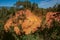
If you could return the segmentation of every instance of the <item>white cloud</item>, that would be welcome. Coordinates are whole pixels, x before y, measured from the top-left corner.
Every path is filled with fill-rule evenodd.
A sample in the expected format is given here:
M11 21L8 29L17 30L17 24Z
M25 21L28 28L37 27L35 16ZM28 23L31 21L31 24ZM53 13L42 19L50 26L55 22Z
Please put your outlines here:
M60 0L56 1L58 0L46 0L44 1L44 0L38 3L39 7L46 8L54 6L54 5L60 1Z

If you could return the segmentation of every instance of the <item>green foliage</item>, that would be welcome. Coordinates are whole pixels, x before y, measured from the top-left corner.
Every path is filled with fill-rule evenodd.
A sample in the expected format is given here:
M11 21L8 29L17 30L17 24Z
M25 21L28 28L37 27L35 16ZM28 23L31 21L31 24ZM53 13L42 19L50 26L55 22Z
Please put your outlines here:
M56 21L53 21L53 25L52 23L53 27L49 29L45 29L44 32L44 39L47 40L60 40L60 23ZM45 30L46 30L46 31L45 32Z

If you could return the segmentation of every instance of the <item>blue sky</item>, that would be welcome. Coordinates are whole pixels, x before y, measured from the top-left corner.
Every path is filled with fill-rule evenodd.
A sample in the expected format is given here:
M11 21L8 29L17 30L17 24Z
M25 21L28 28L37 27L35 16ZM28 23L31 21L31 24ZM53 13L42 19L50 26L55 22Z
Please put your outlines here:
M53 6L57 3L60 4L60 0L31 0L29 1L37 3L39 7L44 8L52 7ZM19 0L0 0L0 6L10 6L8 7L13 6L14 3L17 3L15 2Z

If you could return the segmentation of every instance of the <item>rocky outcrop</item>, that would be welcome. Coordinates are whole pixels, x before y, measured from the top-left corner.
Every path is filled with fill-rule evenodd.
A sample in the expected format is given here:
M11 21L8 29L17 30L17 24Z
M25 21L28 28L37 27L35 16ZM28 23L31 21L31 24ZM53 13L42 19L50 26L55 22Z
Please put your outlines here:
M38 30L38 27L40 27L42 20L41 18L35 15L29 10L28 9L26 10L21 10L15 13L16 14L7 20L4 26L5 31L9 31L12 26L13 28L15 33L19 35L22 33L20 32L27 34L33 33Z
M46 19L45 24L46 24L48 28L52 27L52 23L54 20L60 23L60 12L48 12L46 15Z

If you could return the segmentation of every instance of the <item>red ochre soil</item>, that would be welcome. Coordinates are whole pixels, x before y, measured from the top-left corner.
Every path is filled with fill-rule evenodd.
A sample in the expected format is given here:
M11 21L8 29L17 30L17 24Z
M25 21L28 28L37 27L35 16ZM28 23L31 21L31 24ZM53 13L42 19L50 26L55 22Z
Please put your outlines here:
M60 23L60 12L48 12L46 15L46 21L45 21L48 26L48 28L50 28L52 23L54 20Z

